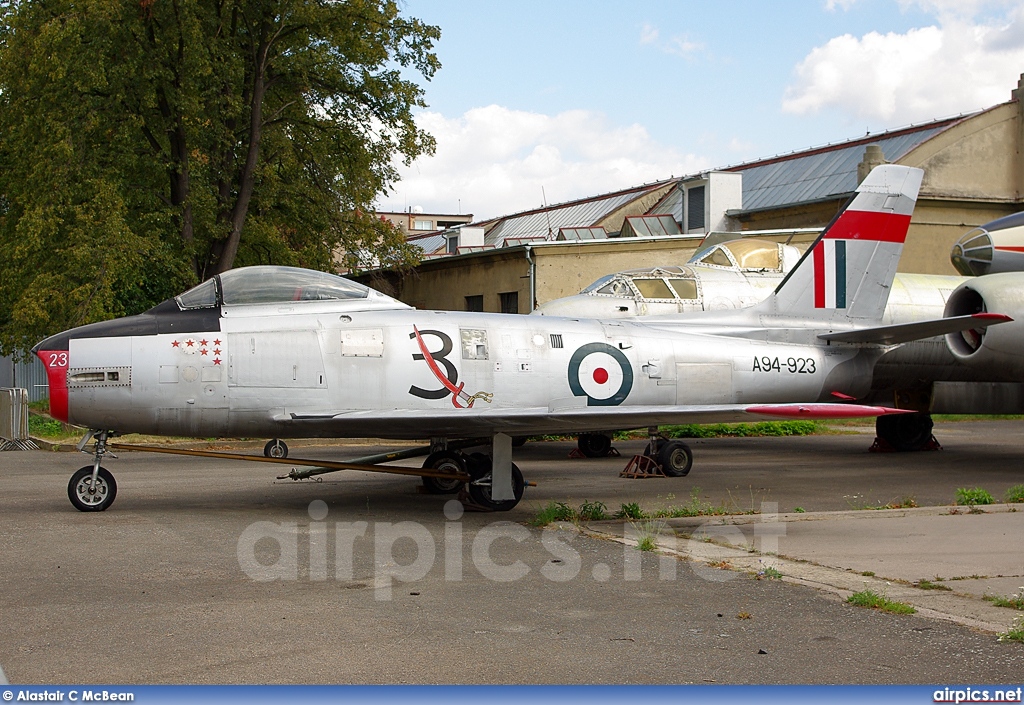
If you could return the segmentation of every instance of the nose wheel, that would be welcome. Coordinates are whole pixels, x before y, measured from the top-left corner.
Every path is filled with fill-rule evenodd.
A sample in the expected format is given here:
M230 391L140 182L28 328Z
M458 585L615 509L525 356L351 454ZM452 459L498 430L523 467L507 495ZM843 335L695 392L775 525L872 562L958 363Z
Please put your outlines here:
M94 466L84 466L74 473L68 484L68 495L71 502L79 511L88 512L97 512L106 510L113 502L116 496L117 488L113 475L102 466L94 473Z
M284 442L279 439L271 439L265 446L263 452L264 456L270 458L288 458L288 447Z

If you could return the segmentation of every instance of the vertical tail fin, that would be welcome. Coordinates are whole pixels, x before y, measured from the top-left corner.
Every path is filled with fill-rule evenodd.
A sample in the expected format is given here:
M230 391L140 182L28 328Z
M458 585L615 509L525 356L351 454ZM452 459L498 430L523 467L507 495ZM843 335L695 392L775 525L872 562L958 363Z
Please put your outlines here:
M804 318L825 322L855 320L860 323L874 323L881 321L923 177L922 169L894 165L882 165L873 169L858 188L853 198L811 246L771 296L758 306L763 314Z

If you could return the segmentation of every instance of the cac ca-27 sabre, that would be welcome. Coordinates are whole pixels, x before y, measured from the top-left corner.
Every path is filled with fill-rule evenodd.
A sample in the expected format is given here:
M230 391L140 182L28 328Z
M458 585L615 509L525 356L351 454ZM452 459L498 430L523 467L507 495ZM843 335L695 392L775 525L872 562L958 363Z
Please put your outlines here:
M1007 317L990 313L887 326L879 326L921 180L921 170L891 165L878 167L770 297L752 308L693 318L684 314L623 321L419 310L339 276L288 267L250 267L225 272L143 314L79 327L45 339L33 349L47 367L52 416L91 429L80 445L93 441L93 463L73 474L67 493L80 511L106 510L117 494L113 475L101 465L111 436L131 432L182 436L430 438L432 443L422 469L361 464L309 462L322 468L396 471L423 476L427 488L440 493L465 489L473 503L492 510L509 510L522 498L525 482L512 460L512 437L550 432L577 433L656 426L660 424L780 418L875 416L899 411L850 403L868 393L873 364L888 348L910 340L1003 322ZM693 457L683 442L652 439L647 452L669 474L686 474ZM490 444L490 455L459 450L481 438ZM312 471L292 471L291 477L307 477Z

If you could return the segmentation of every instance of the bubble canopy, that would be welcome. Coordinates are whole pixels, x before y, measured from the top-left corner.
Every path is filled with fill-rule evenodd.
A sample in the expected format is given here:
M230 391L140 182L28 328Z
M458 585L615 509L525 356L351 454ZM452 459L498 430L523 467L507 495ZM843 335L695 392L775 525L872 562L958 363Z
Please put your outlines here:
M223 305L271 304L275 303L366 299L371 290L367 287L339 276L307 269L277 266L255 266L231 270L213 277L175 298L180 309L185 310L212 308Z

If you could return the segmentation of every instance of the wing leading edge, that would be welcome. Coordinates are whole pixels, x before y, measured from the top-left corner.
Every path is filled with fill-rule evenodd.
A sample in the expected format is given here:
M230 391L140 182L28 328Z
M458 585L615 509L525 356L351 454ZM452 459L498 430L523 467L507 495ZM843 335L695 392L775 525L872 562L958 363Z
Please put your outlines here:
M636 428L669 424L734 422L787 419L814 419L869 417L908 412L884 407L833 403L786 404L742 404L667 406L592 407L552 409L546 407L468 410L378 410L288 414L277 418L283 427L290 427L294 436L315 435L330 437L372 437L402 439L419 439L432 436L467 437L503 432L511 435L566 434Z

